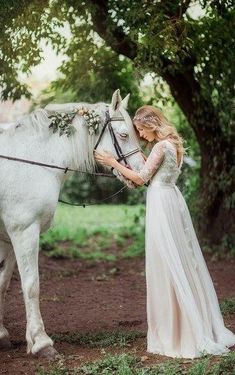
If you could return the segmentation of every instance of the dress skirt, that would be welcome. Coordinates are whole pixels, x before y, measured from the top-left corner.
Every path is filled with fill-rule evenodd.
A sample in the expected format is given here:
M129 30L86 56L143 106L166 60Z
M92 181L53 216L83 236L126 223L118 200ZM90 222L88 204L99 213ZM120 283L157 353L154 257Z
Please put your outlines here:
M218 300L210 275L199 245L187 205L182 194L176 185L156 181L148 187L146 201L146 235L145 239L146 251L147 316L148 327L147 340L147 352L173 357L192 358L200 357L204 354L211 354L218 355L229 352L229 347L235 345L235 335L225 327Z

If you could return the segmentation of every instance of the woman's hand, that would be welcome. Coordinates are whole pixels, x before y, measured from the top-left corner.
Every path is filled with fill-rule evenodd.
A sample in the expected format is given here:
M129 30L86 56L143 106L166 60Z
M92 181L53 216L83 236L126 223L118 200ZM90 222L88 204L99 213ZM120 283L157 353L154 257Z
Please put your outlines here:
M116 160L112 154L108 152L103 152L105 151L100 152L94 151L94 156L96 161L99 163L103 165L110 166L112 167L114 162L116 161Z

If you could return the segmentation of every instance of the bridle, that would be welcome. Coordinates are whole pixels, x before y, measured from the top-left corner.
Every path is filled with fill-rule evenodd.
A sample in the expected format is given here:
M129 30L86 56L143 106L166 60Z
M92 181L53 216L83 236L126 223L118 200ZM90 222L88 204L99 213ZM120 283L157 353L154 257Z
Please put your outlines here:
M112 140L114 146L118 157L117 161L119 162L123 160L128 168L130 168L126 158L140 151L139 147L125 154L123 154L111 124L112 121L125 121L123 117L110 117L109 112L110 111L106 111L105 115L106 115L105 123L104 124L102 130L94 147L94 151L96 150L100 142L107 127L108 127ZM30 160L3 155L0 155L0 158L14 161L29 164L61 170L63 170L65 174L69 171L78 173L82 173L99 176L110 177L115 178L115 176L110 174L102 173L97 173L71 169L67 167L65 168L60 166L48 164ZM59 202L70 205L79 206L83 206L83 207L94 204L101 203L119 194L128 187L124 186L119 190L115 193L107 197L100 200L96 203L80 204L67 202L60 199L59 198Z
M105 132L106 128L108 128L112 141L113 144L118 157L117 161L119 162L123 160L128 168L130 168L130 167L126 159L127 158L132 155L136 153L142 151L138 148L137 148L125 154L123 154L122 150L119 144L116 136L114 131L112 127L112 122L115 121L124 121L125 123L125 119L122 117L110 117L109 113L108 109L105 114L106 118L105 117L105 122L102 129L97 141L94 147L95 152Z

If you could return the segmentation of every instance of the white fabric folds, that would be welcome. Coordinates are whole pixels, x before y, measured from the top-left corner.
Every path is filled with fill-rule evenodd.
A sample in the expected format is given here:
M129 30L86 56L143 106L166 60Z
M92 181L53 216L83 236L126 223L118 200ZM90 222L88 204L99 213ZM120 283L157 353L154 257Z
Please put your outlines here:
M159 169L152 179L147 191L146 214L146 235L145 239L146 251L147 314L148 327L147 342L147 351L172 357L193 358L199 357L204 354L211 354L218 355L229 352L229 347L235 345L235 335L225 327L215 290L195 232L188 208L183 196L175 183L180 172L176 162L176 154L173 158L174 146L168 141L164 141L164 159Z

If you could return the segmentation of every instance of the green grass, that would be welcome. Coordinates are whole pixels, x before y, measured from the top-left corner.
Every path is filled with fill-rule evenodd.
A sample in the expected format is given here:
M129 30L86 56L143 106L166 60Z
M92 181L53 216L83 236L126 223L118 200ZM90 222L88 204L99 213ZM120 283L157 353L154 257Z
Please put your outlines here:
M112 252L108 252L111 247L118 248L118 257L131 257L144 254L144 229L145 211L143 205L134 206L122 205L113 205L89 206L85 208L79 207L68 207L59 205L55 215L54 224L52 228L41 236L40 243L41 247L49 257L60 258L78 258L96 261L114 261L118 258Z
M99 347L97 348L102 348L112 346L119 347L123 347L127 346L138 338L145 337L145 333L134 331L126 331L119 330L115 331L100 331L96 333L89 332L82 334L77 332L69 333L71 332L61 334L57 334L52 337L55 342L66 342L72 344L76 344L87 347L94 348Z
M92 364L89 364L82 366L78 369L78 373L86 375L91 374L95 374L99 375L103 374L106 375L111 374L128 375L133 373L132 370L137 363L137 361L135 357L127 354L122 354L120 355L112 356L114 355L108 355L103 359L98 361Z
M57 365L52 366L50 370L39 369L36 373L36 375L65 375L69 374L73 375L77 374L78 375L235 375L235 352L230 352L225 356L217 357L218 361L212 365L211 360L213 356L202 357L202 358L192 360L190 364L186 367L183 359L170 359L156 365L148 366L143 366L140 359L133 355L126 353L115 355L107 354L101 359L92 363L87 363L79 367L72 369L68 369L61 360Z
M55 223L56 227L63 228L68 228L69 232L72 233L76 232L80 228L85 228L92 231L98 228L104 228L113 232L117 230L124 225L128 227L132 224L135 217L139 212L143 205L130 206L121 204L119 205L107 205L87 206L86 208L80 207L70 207L62 205L58 205L55 216Z
M53 227L41 236L40 243L42 248L48 256L55 258L78 258L85 259L96 262L99 261L114 261L120 257L128 258L143 255L145 246L144 234L145 230L144 226L145 218L145 205L103 205L97 205L84 207L74 207L62 205L58 205L56 213ZM118 249L116 256L112 252L108 253L108 249L115 245ZM217 252L213 255L217 260Z
M224 317L225 316L229 316L235 313L235 297L231 298L228 298L223 300L220 304L221 311Z

